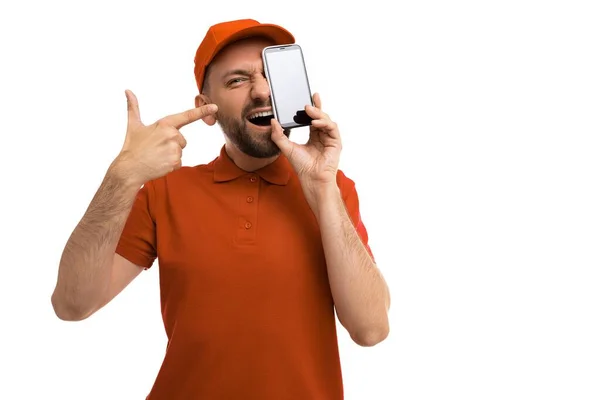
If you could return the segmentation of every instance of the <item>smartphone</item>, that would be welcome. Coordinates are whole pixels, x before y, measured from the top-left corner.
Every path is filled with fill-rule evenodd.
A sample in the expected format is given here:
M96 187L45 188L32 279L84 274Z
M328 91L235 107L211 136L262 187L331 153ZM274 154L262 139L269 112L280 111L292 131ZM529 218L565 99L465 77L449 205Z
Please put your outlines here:
M302 50L299 44L272 45L263 49L262 56L265 73L270 89L273 112L275 119L279 122L283 129L291 129L310 125L312 120L305 110L306 105L314 106L306 67Z

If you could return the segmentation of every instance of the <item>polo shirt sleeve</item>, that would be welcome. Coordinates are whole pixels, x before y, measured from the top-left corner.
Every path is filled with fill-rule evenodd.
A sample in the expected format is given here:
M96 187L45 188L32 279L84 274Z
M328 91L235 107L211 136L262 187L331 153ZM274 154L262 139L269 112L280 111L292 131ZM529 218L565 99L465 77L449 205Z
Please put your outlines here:
M369 238L368 233L360 212L359 197L356 188L355 182L344 174L341 170L338 170L338 185L341 191L343 200L350 218L351 219L358 234L370 256L374 261L374 256L369 244Z
M152 202L154 193L152 182L148 182L139 190L137 194L131 210L116 248L116 252L136 265L148 269L152 266L157 256L156 249L156 230L155 221L152 215Z

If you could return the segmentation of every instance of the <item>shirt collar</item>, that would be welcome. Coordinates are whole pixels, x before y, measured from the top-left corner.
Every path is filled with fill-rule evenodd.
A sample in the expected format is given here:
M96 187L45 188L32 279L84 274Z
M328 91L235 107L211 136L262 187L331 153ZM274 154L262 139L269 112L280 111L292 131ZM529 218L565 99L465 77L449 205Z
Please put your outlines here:
M270 164L258 170L252 172L243 170L237 166L229 156L223 146L218 157L214 161L214 180L217 182L223 182L230 181L245 175L255 173L268 182L278 185L287 185L293 169L284 155L278 156L276 160Z

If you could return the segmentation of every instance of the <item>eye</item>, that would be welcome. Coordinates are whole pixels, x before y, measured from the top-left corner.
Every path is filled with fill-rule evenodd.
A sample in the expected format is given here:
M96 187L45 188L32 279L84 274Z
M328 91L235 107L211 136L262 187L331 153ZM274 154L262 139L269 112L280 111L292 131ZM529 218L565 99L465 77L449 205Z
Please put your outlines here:
M228 81L226 85L229 87L237 85L247 80L247 78L239 77L232 79Z

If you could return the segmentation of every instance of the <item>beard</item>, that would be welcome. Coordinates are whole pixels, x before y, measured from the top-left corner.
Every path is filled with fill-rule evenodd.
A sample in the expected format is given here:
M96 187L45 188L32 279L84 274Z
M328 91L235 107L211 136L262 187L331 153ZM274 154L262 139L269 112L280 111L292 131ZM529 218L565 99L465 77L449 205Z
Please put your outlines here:
M263 107L270 107L270 103L258 102L254 102L244 107L240 116L231 116L217 113L217 122L224 133L235 146L242 152L249 156L256 158L269 158L278 155L280 151L279 147L271 140L271 130L252 131L252 124L244 117L253 109ZM289 139L290 134L290 130L285 128L284 133Z

